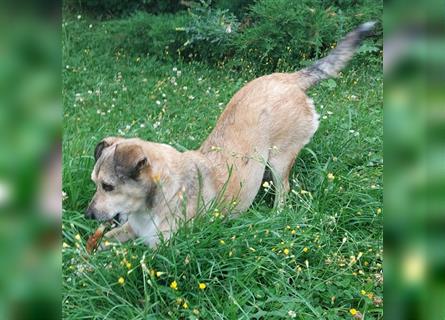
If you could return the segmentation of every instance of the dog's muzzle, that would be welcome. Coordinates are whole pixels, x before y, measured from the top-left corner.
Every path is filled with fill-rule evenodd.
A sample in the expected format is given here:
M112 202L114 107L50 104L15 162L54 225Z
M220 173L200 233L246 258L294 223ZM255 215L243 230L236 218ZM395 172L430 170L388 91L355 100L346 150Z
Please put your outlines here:
M85 213L86 218L91 219L96 219L96 211L90 207L88 207Z

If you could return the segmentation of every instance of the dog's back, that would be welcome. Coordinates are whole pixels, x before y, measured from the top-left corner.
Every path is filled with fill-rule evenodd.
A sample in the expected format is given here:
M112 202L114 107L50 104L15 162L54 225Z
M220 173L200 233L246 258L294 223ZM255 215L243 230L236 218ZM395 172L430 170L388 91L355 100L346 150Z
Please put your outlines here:
M228 185L227 192L229 197L237 197L242 200L238 208L243 210L249 207L258 191L266 166L270 168L273 174L275 185L285 193L289 189L288 176L296 157L303 146L308 143L318 127L318 115L314 107L313 101L304 92L321 80L336 76L352 57L356 49L364 38L370 33L374 26L374 22L367 22L348 34L328 56L316 62L311 66L294 73L276 73L255 79L248 83L235 94L220 117L213 131L199 149L206 157L210 158L215 167L215 174L221 178L221 183L225 183L229 177L228 166L232 168L230 172L231 176ZM278 194L278 202L282 196Z

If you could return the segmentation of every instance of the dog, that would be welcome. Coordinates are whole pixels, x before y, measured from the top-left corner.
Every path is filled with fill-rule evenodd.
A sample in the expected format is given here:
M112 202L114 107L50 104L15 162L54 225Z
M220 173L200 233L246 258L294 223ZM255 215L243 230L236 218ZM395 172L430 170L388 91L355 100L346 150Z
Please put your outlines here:
M118 218L123 224L106 233L104 237L122 242L139 237L149 246L156 246L162 236L167 241L177 229L180 221L189 220L196 215L200 205L206 208L216 199L231 204L231 212L242 212L250 206L259 190L266 169L270 169L276 190L274 207L281 207L289 190L289 174L299 152L310 140L318 128L319 118L312 101L305 92L319 81L336 76L351 58L362 40L372 32L375 22L367 22L348 34L329 55L317 61L313 65L293 73L275 73L252 80L234 95L219 118L213 130L198 150L180 152L168 145L145 141L135 138L106 137L96 146L94 154L96 162L91 177L98 188L86 211L86 217L104 221Z

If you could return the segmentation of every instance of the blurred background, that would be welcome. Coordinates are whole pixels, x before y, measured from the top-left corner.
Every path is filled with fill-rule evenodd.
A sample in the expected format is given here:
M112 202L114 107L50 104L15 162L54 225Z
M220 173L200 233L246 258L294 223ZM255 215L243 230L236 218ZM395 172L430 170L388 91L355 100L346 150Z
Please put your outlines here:
M0 263L0 319L60 318L60 292L61 266L60 219L62 211L61 168L61 58L60 32L62 3L38 1L29 3L1 3L0 8ZM385 121L385 312L388 319L445 319L445 313L445 120L445 2L436 0L422 1L389 1L385 3L384 27ZM100 19L110 19L115 15L130 14L135 10L154 10L159 6L164 6L164 10L188 9L192 1L82 1L65 1L66 10L90 15ZM206 27L198 24L195 30L188 30L197 35L192 46L200 46L199 29ZM342 6L343 0L335 0L335 4ZM243 19L241 10L240 22L252 23ZM240 2L227 2L227 7ZM211 61L219 56L208 56Z
M13 3L1 2L0 8L0 208L0 319L47 319L60 318L60 291L61 267L60 242L61 190L60 140L61 134L61 120L60 43L59 39L60 13L60 4L51 2Z
M384 27L384 63L385 83L384 87L385 159L385 261L384 265L385 285L385 316L389 319L445 319L445 120L445 1L430 1L391 1L385 4Z

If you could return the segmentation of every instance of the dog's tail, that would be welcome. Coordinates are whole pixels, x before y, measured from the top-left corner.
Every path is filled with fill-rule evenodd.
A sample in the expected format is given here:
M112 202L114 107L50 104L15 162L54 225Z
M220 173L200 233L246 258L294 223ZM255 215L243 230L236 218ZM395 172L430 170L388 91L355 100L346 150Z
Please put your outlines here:
M366 22L353 31L347 34L343 40L338 44L336 48L331 51L329 55L319 60L312 65L297 72L299 86L304 90L306 90L321 80L337 76L338 72L343 68L352 57L355 51L365 37L367 37L374 28L375 22Z

